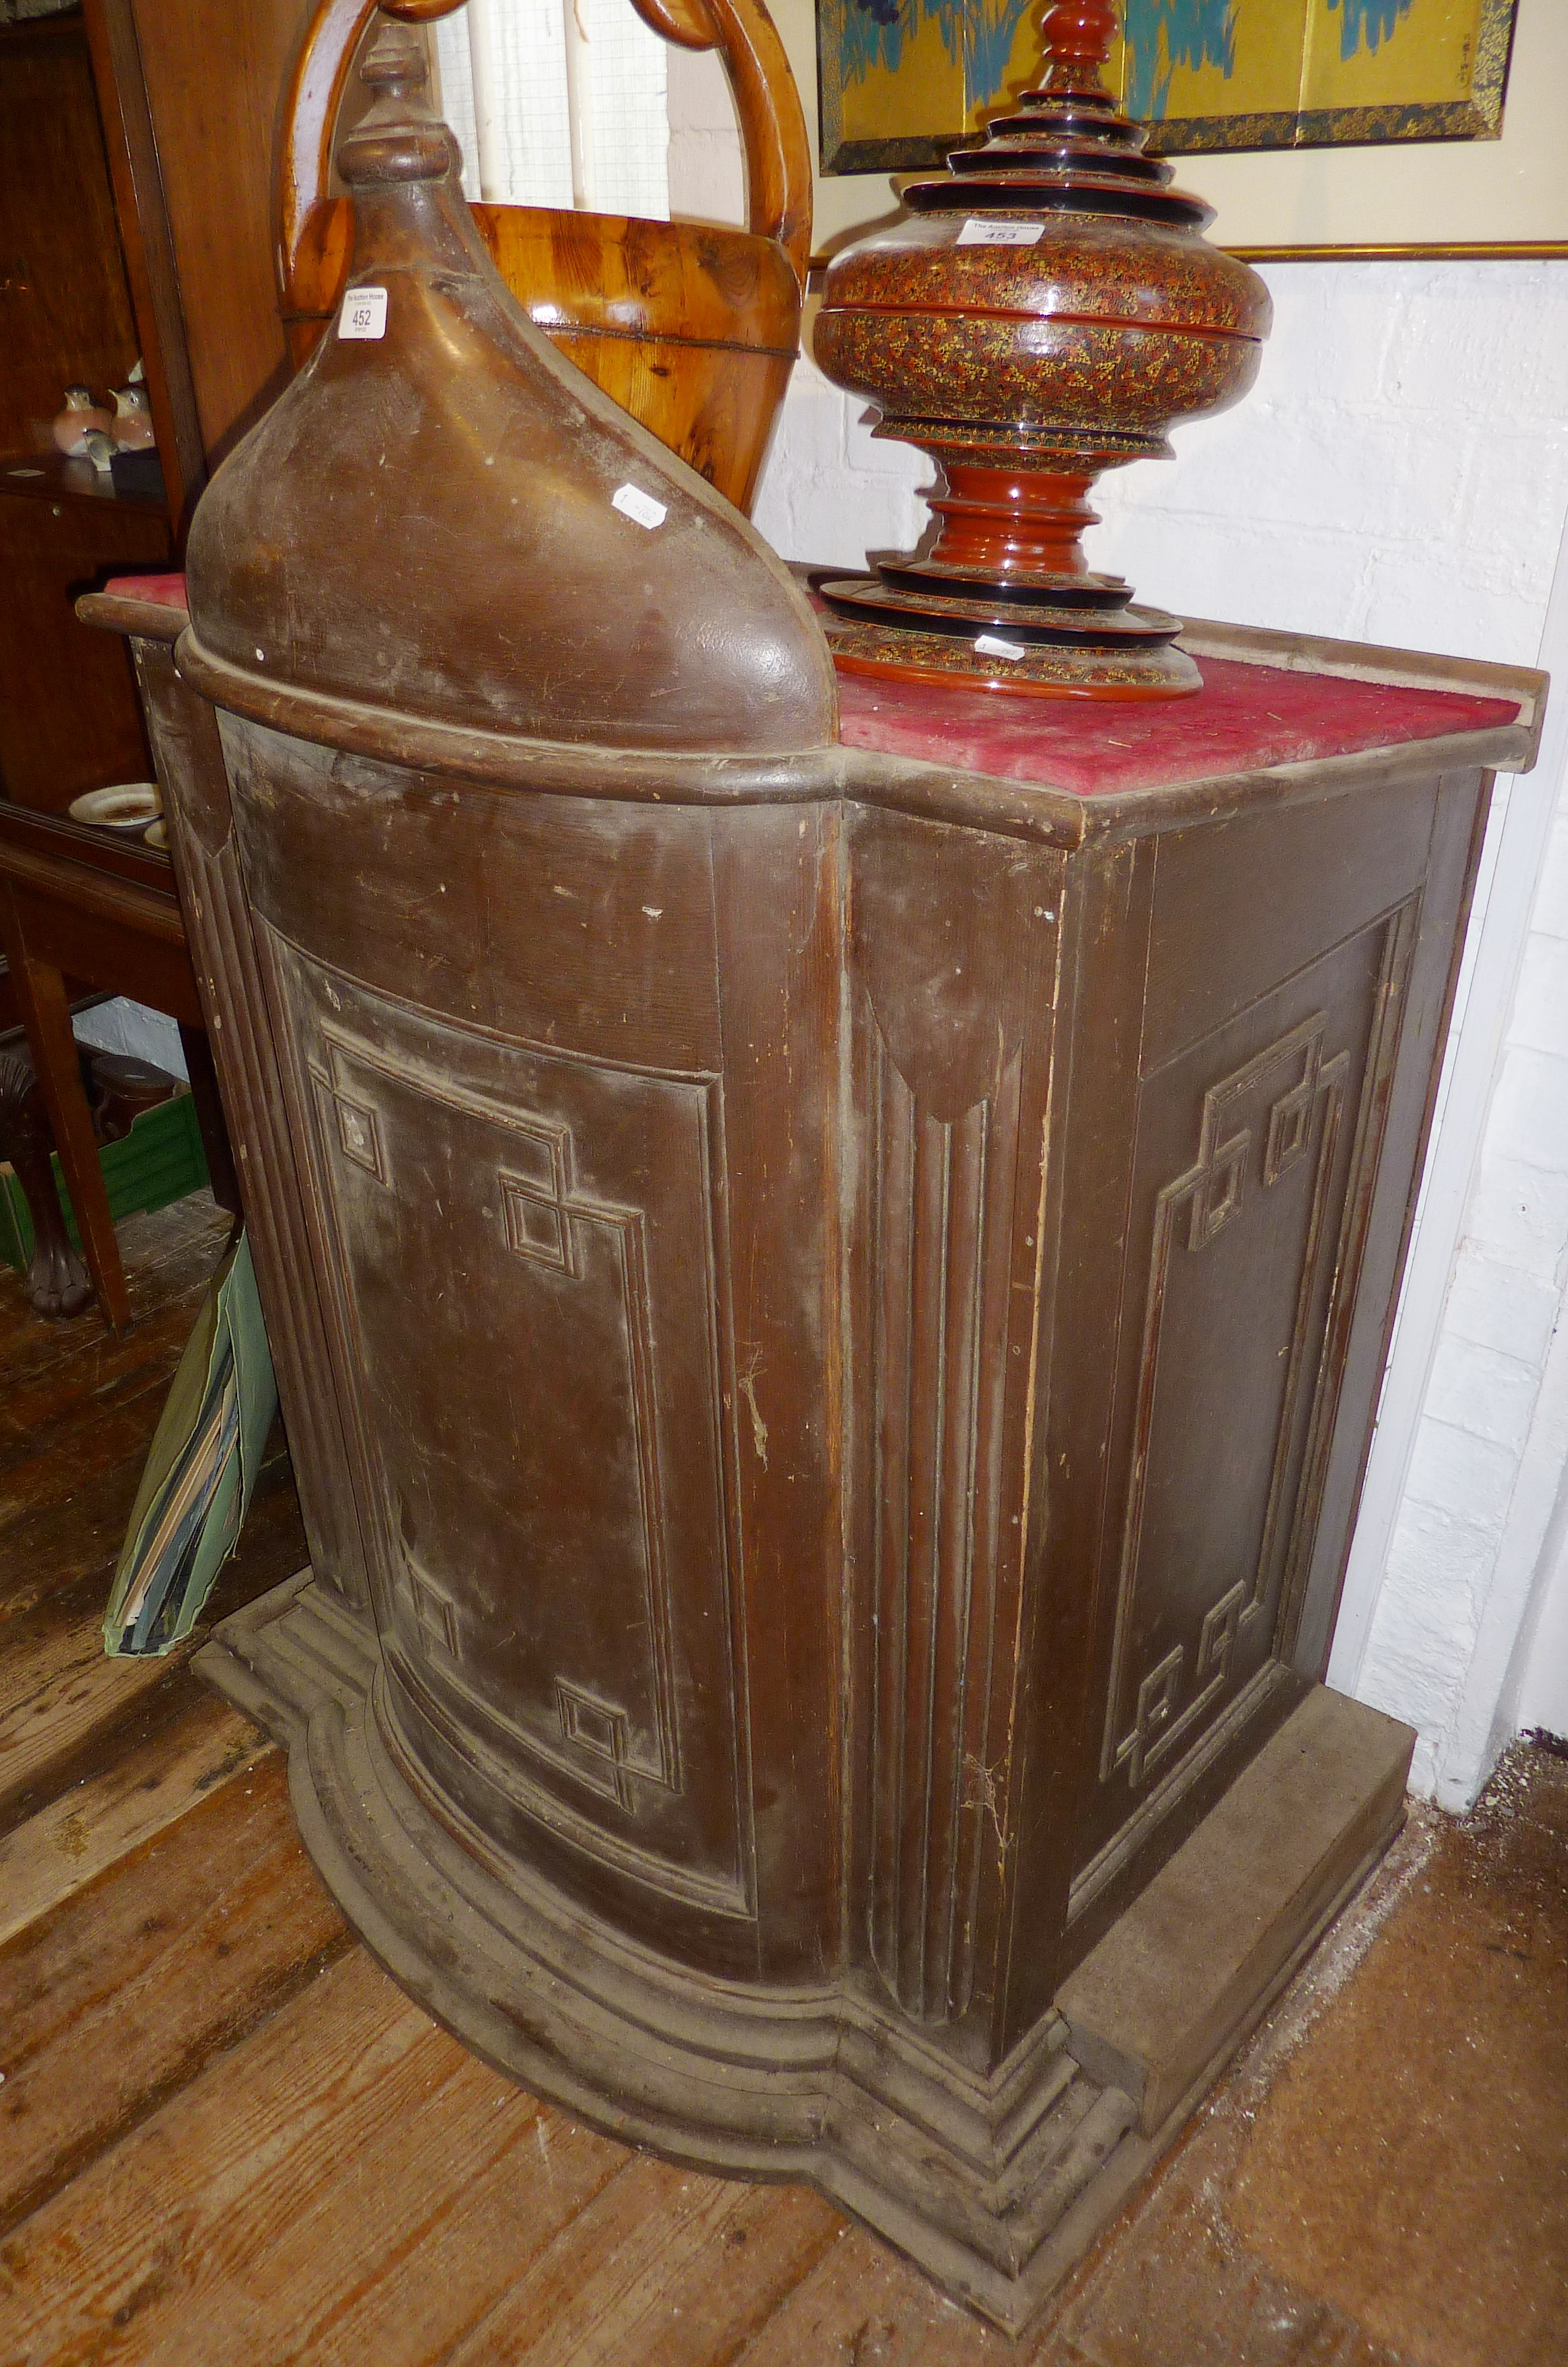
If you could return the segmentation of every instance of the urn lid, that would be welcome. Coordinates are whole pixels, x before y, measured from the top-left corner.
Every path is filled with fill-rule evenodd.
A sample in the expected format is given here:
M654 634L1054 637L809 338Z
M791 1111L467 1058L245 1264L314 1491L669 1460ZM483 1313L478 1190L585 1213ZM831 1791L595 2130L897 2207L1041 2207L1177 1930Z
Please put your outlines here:
M1271 312L1267 288L1247 266L1202 240L1209 208L1172 188L1169 167L1145 154L1145 132L1121 112L1100 77L1116 35L1116 0L1057 0L1043 12L1044 74L978 146L953 150L946 173L908 186L905 218L853 244L831 264L815 332L816 357L829 379L878 406L877 434L908 439L937 462L934 534L911 553L873 553L868 576L818 580L840 670L927 683L960 677L989 691L1051 697L1143 698L1190 695L1201 685L1197 664L1178 648L1179 618L1132 605L1124 580L1088 567L1079 537L1097 521L1083 494L1101 470L1167 452L1169 426L1226 407L1252 383Z
M1261 341L1270 328L1271 302L1263 282L1247 266L1202 240L1213 209L1172 187L1172 167L1146 154L1147 130L1123 114L1101 81L1100 67L1115 36L1115 0L1058 0L1043 16L1045 66L1039 86L1022 93L1013 110L992 119L982 142L951 149L946 170L903 185L904 220L869 234L833 259L827 278L828 306L998 306L1041 318L1083 314Z
M837 734L833 668L819 629L798 587L742 515L554 349L498 277L457 185L457 142L423 104L426 62L420 35L389 17L433 13L421 0L392 0L362 72L375 101L338 153L356 209L355 254L340 313L305 368L219 470L195 513L187 555L191 664L216 702L253 713L287 692L291 729L332 743L350 709L537 741L660 751L777 753L823 747Z

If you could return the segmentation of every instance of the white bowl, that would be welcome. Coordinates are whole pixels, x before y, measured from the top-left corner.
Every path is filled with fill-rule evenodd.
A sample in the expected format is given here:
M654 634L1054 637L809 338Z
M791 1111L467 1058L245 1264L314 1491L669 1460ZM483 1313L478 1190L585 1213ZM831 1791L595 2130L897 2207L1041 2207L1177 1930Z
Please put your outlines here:
M161 797L156 783L141 782L106 787L76 798L67 809L70 818L81 823L130 833L140 833L162 814Z

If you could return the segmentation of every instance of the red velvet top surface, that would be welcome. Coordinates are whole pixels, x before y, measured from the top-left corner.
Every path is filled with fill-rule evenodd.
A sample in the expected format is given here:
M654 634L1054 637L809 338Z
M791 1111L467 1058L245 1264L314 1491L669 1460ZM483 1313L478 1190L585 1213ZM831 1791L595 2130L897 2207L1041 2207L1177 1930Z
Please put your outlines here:
M103 587L106 595L115 595L183 611L186 606L186 577L182 572L132 575L110 579Z
M1519 711L1516 702L1204 658L1202 691L1179 699L1124 703L1038 697L840 676L841 739L849 745L952 765L975 774L1046 785L1081 796L1122 792L1434 739L1513 722Z
M1209 658L1200 662L1204 688L1190 697L1145 702L1061 700L840 676L840 737L846 745L937 763L978 775L1037 783L1085 797L1161 786L1432 739L1510 723L1520 712L1516 702ZM169 572L114 579L105 590L179 610L186 606L185 577Z

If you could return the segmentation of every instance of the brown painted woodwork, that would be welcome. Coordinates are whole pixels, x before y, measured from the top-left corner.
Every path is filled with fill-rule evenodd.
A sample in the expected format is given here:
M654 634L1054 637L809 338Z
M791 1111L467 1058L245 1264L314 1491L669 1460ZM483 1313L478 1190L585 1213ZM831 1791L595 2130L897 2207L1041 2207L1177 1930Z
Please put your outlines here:
M276 309L273 248L274 156L282 94L310 15L309 0L248 0L242 9L200 0L84 0L106 118L152 391L161 450L175 445L185 494L193 499L204 474L271 401L289 371L287 345Z
M1233 404L1252 382L1271 315L1268 291L1254 273L1200 237L1213 210L1168 187L1171 168L1144 154L1145 131L1119 113L1101 79L1119 20L1113 0L1070 0L1044 10L1042 85L990 123L983 142L953 148L944 175L904 186L905 218L858 241L829 263L815 333L815 355L829 379L879 407L877 433L915 443L937 464L936 529L913 553L879 558L870 577L823 579L829 637L841 670L875 678L939 684L956 675L997 693L1125 700L1192 695L1202 679L1192 658L1175 646L1179 619L1133 605L1123 579L1089 572L1078 538L1097 520L1084 495L1104 469L1168 451L1168 428Z
M159 503L99 492L91 464L37 451L0 458L0 566L6 583L0 605L0 792L21 805L60 812L87 789L150 776L150 757L132 679L120 652L76 620L74 596L105 575L141 564L166 563L172 548L166 515Z
M180 534L206 476L206 459L183 323L175 256L157 158L157 147L130 0L82 0L113 187L118 222L171 520Z
M417 37L385 34L362 71L378 102L339 149L338 164L355 198L355 277L388 289L386 332L375 341L328 337L203 500L187 548L192 582L227 583L243 549L243 602L209 599L198 616L203 664L274 674L285 696L338 700L378 664L386 633L378 569L389 568L409 587L440 579L452 595L441 648L426 651L407 703L442 733L459 724L481 734L513 719L520 689L539 736L682 751L743 745L771 753L825 744L835 715L832 671L801 595L732 507L558 355L502 287L456 183L457 142L414 102L427 72ZM331 643L299 633L291 617L303 581L293 532L304 470L334 511L336 629ZM387 504L386 485L437 447L447 456L441 509ZM509 580L471 567L500 514L516 513ZM549 661L519 684L520 635L542 635ZM299 421L317 413L333 419L332 436L299 448ZM616 499L655 503L649 524L617 509ZM256 527L270 507L279 531L262 543ZM388 397L392 385L418 387L418 403ZM734 570L748 561L745 599L736 601Z
M188 611L130 586L92 606L135 638L299 1481L312 1568L226 1625L201 1667L289 1745L307 1843L344 1911L402 1984L490 2059L596 2124L691 2165L814 2182L1001 2323L1019 2325L1180 2123L1142 2135L1134 2096L1074 2058L1056 1991L1302 1704L1317 1699L1491 778L1534 754L1539 676L1212 627L1187 629L1207 690L1104 730L1089 716L843 686L800 593L741 518L563 361L504 292L460 202L412 35L389 29L368 61L377 99L342 157L357 198L356 283L389 289L385 337L326 341L205 497L190 537ZM1221 2052L1266 1996L1277 1965L1227 2007ZM613 506L627 482L664 510L647 530Z
M651 28L683 47L720 51L737 107L748 169L748 231L508 205L475 204L473 213L501 276L540 328L604 390L740 507L749 508L795 358L812 217L809 151L799 100L782 44L761 0L634 0ZM353 225L349 200L330 195L333 136L354 60L377 0L321 0L294 72L281 150L279 246L283 312L297 362L312 351L344 291ZM421 21L450 13L460 0L392 12Z
M150 761L130 674L117 653L75 620L73 595L107 572L168 558L172 546L161 504L115 498L88 462L65 462L50 444L50 427L68 383L86 382L99 395L127 378L139 352L86 42L80 17L0 28L0 796L60 811L83 791L148 774Z
M176 1709L99 1725L90 1754L51 1761L36 1811L0 1834L0 2029L6 2033L0 2230L8 2354L40 2366L106 2353L119 2367L256 2360L319 2356L398 2367L574 2367L640 2358L670 2367L1081 2367L1084 2361L1278 2362L1281 2347L1389 2363L1388 2244L1366 2246L1358 2218L1374 2203L1397 2247L1421 2229L1414 2267L1395 2265L1400 2358L1426 2357L1460 2316L1495 2321L1509 2366L1553 2318L1560 2277L1562 1829L1568 1774L1542 1751L1511 1754L1503 1806L1438 1841L1414 1835L1345 1935L1383 1934L1347 1995L1331 1963L1309 1970L1261 2049L1134 2204L1037 2338L1016 2345L951 2307L915 2270L805 2188L710 2178L632 2152L518 2091L410 2007L348 1939L301 1851L279 1752L180 1671ZM127 1245L140 1320L127 1341L39 1322L0 1274L0 1455L10 1516L0 1579L0 1726L8 1738L44 1725L94 1671L131 1690L149 1671L101 1655L102 1573L83 1580L76 1500L116 1466L125 1506L136 1481L120 1442L131 1390L150 1427L224 1227L200 1199L142 1218ZM1247 1783L1229 1795L1217 1877L1247 1939L1258 1928L1247 1857L1299 1834L1227 1821ZM12 1599L21 1524L29 1580L80 1606L78 1648L51 1652ZM1470 2172L1435 2225L1430 2194L1459 2155ZM1327 2225L1312 2215L1358 2148L1360 2167ZM1522 2293L1507 2237L1541 2225ZM1495 2240L1471 2264L1478 2195ZM1346 2261L1366 2307L1344 2316ZM1520 1930L1533 1956L1521 2011ZM1325 2004L1304 2055L1292 2043Z
M112 197L87 48L79 17L0 27L0 452L22 452L44 442L68 381L86 383L99 395L124 381L138 354L137 337L117 234Z

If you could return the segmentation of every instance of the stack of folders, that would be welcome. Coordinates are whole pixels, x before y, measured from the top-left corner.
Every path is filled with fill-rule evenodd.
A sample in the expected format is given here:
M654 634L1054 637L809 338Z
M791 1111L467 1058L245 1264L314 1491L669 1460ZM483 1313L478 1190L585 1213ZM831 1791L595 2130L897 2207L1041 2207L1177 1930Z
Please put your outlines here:
M152 1447L117 1570L105 1623L106 1649L112 1655L161 1655L189 1633L220 1569L236 1545L276 1405L276 1389L247 1243L242 1235L220 1264L180 1364Z

